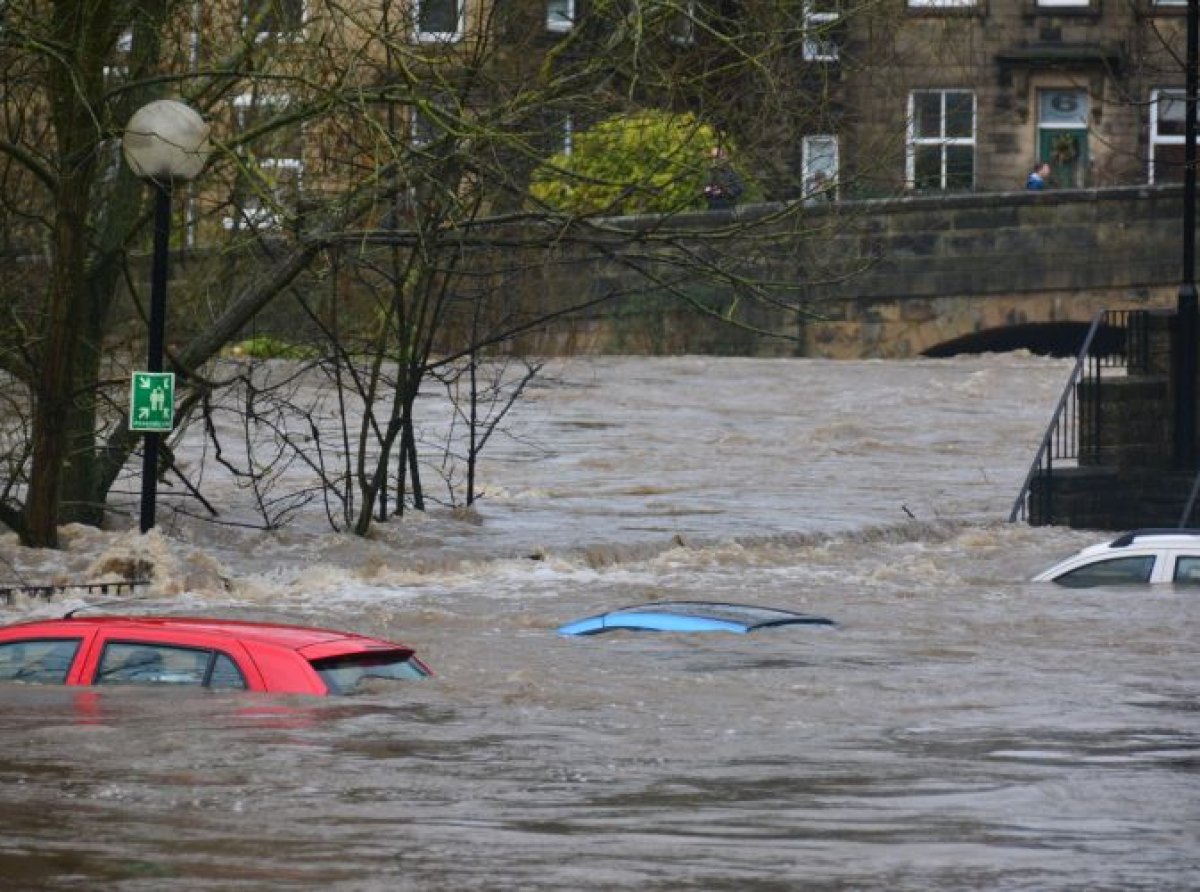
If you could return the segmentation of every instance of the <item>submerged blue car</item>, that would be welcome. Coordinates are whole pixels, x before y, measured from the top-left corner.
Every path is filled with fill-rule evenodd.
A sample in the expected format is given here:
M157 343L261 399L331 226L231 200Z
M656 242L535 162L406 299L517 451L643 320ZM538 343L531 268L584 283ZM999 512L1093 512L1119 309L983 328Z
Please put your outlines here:
M626 607L606 613L577 620L559 627L559 634L570 636L592 635L617 630L644 630L674 632L697 632L720 631L739 633L748 633L761 629L792 625L803 625L832 627L837 625L830 619L776 608L730 603L677 601L652 603Z

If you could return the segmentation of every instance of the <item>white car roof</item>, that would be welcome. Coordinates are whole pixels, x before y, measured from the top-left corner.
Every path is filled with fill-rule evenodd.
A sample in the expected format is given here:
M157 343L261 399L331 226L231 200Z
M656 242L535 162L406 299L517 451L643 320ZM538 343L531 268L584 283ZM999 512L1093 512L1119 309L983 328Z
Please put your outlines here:
M1118 557L1123 554L1134 556L1170 549L1186 548L1200 550L1200 530L1181 528L1147 528L1127 532L1114 539L1088 546L1056 564L1034 577L1034 582L1051 581L1066 571L1090 563L1090 559L1102 557Z
M1200 530L1180 528L1150 528L1130 531L1106 544L1113 548L1121 548L1136 544L1150 544L1167 546L1174 545L1181 545L1190 546L1200 543Z

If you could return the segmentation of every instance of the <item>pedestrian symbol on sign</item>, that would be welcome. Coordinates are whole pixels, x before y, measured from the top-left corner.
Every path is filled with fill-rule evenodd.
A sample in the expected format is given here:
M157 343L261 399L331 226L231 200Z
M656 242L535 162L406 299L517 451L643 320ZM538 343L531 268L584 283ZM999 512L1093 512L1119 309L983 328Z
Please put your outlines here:
M136 432L168 432L173 429L174 401L174 373L166 372L134 372L131 379L129 425L130 430Z

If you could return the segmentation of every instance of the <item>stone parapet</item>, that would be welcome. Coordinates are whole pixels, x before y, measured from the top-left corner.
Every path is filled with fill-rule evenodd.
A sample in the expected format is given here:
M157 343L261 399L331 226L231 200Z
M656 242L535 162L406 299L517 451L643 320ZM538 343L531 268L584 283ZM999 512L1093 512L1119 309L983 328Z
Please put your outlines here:
M780 205L755 205L717 214L685 214L671 220L672 226L702 238L708 230L736 222L753 227L741 249L737 243L721 245L717 262L752 280L782 283L789 289L778 304L799 303L812 314L801 325L781 308L764 308L754 324L793 340L789 343L732 331L722 335L720 322L688 320L680 302L667 295L646 295L596 310L590 349L604 353L636 340L649 344L652 352L716 352L789 353L830 358L909 357L1005 328L1087 322L1103 309L1148 309L1172 307L1178 284L1182 190L1175 186L947 195L849 202L803 208L800 218L779 222ZM568 264L537 271L543 296L577 293L577 269ZM699 301L721 296L719 285L682 282L677 290ZM605 288L636 288L628 272L613 268L604 272ZM562 334L552 331L543 334L540 346L556 353ZM650 222L633 218L617 223L634 231ZM628 330L631 324L658 335L651 340Z
M607 241L602 252L580 240L546 248L543 233L497 232L498 244L531 246L501 249L481 240L464 260L473 267L467 287L501 289L507 312L524 319L553 318L571 304L594 300L591 309L529 332L510 347L526 353L704 353L750 355L802 355L831 358L898 358L921 355L953 342L958 349L1010 349L1015 345L989 346L988 333L1037 326L1062 326L1069 344L1070 325L1087 325L1099 310L1173 307L1178 286L1182 189L1175 186L940 195L801 206L750 205L729 211L613 219L596 228ZM172 329L185 337L188 324L201 326L226 293L259 274L269 255L228 270L224 257L211 258L220 286L202 285L201 268L211 261L197 254L186 265L196 288L181 280L173 290ZM371 327L374 302L347 262L340 265L342 281L300 279L296 288L330 296L313 300L339 306L341 324ZM255 319L255 333L301 343L314 335L289 301L280 300ZM733 282L751 282L768 298L761 301L733 293ZM746 326L738 329L715 318L735 303ZM706 259L717 273L706 278L688 271L697 257ZM742 234L732 240L713 239L713 232L736 225ZM696 306L713 308L712 316L698 313ZM473 308L470 293L457 302Z

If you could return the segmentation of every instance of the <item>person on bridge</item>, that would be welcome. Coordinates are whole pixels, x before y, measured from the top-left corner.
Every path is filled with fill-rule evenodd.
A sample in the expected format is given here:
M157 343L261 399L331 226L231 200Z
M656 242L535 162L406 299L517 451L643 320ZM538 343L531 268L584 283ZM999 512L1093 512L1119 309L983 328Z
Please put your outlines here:
M1027 178L1026 189L1034 191L1040 191L1045 189L1047 184L1047 180L1051 172L1051 168L1048 162L1042 161L1036 165Z
M712 162L709 173L708 181L704 188L703 193L710 210L728 209L733 208L744 191L744 187L741 177L729 162L724 147L717 145L711 149Z

